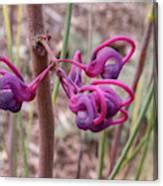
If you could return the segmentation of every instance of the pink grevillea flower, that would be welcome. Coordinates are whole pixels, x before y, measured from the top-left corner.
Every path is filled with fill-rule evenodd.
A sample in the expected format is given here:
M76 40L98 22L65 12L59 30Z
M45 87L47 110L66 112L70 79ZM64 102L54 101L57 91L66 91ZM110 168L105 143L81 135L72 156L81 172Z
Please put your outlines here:
M120 73L122 68L130 59L135 50L135 45L133 41L129 38L125 36L118 36L106 41L94 49L91 59L90 58L89 63L85 64L82 61L81 55L79 51L74 54L73 59L57 59L54 55L47 42L47 38L41 38L40 42L42 43L48 53L51 57L50 60L57 66L56 71L57 74L60 79L63 88L66 94L69 99L69 107L72 112L76 115L76 123L79 128L85 130L89 130L93 132L99 132L105 129L110 126L114 125L121 124L127 120L128 114L124 107L128 106L134 99L134 95L131 89L126 85L122 82L114 79L117 79ZM119 41L123 41L130 45L130 49L127 54L123 58L117 51L110 47L110 45ZM86 72L86 75L92 78L100 75L104 79L94 81L87 85L83 85L82 78L82 71ZM58 64L63 62L66 63L71 63L72 65L71 69L68 75L66 75L65 71L60 68ZM113 86L119 87L124 90L128 94L128 98L124 100L121 97L112 87ZM114 64L108 63L113 60L116 62Z
M77 62L76 58L71 59L73 60L66 59L62 60L63 59L56 61L59 62L71 63L81 69L84 70L88 77L95 77L99 75L104 79L117 79L123 66L129 61L135 50L135 44L133 40L126 36L118 36L104 42L98 46L93 50L93 52L92 56L90 60L87 64L82 64ZM121 56L119 52L109 46L117 42L123 42L127 43L130 47L130 48L127 54L123 57ZM115 64L109 64L113 59L114 63Z
M129 105L133 101L134 97L133 91L126 85L122 82L118 80L109 79L101 80L94 80L91 84L87 85L78 86L74 80L78 77L79 72L74 75L75 76L70 82L69 75L67 77L65 73L62 69L58 69L58 76L60 77L61 83L69 99L69 107L72 112L76 114L76 123L79 128L85 130L89 130L93 132L99 132L112 125L120 124L124 122L128 119L128 115L124 108L124 107ZM118 94L111 86L115 86L121 88L128 94L128 98L126 100L122 100L122 99ZM120 113L118 118L114 117Z
M73 59L67 59L53 60L57 63L59 62L71 63L72 67L70 72L67 76L63 70L59 68L57 73L60 78L63 87L69 99L69 107L72 112L76 114L76 123L79 128L85 130L89 130L93 132L99 132L105 129L110 126L124 123L128 118L128 114L124 107L128 106L134 99L134 95L132 90L126 85L122 82L114 79L117 79L120 73L123 66L128 62L135 50L135 45L133 41L129 38L125 36L119 36L106 41L94 49L92 57L88 64L84 64L82 61L80 52L78 50L74 55ZM122 57L118 52L109 46L110 45L118 41L122 41L126 42L130 45L130 49L126 56ZM104 79L94 81L88 85L83 85L82 82L81 70L85 71L86 74L90 77L94 77L100 75ZM118 93L110 86L115 86L121 88L128 93L128 98L124 102ZM113 64L109 64L109 60L113 60L116 62Z
M91 77L96 77L94 76L100 75L105 79L117 79L121 70L124 65L125 64L129 61L135 50L135 44L133 40L126 36L118 36L104 42L95 48L93 52L92 57L85 70L87 75ZM130 45L130 49L128 53L127 53L125 57L122 57L117 51L110 47L108 47L114 43L119 42L117 41L121 41L125 42ZM114 64L109 64L109 61L113 60L114 60Z
M69 107L76 115L76 120L77 126L81 129L86 130L90 130L94 132L99 132L112 125L115 125L120 124L124 122L128 119L128 115L124 108L122 108L128 105L132 102L134 98L134 94L130 88L120 81L116 80L95 80L97 81L93 81L90 85L84 86L79 89L79 93L71 97L69 103ZM125 90L128 94L129 95L127 99L123 101L119 95L110 87L110 85L114 85L119 87ZM118 118L113 118L119 113L120 113Z
M25 83L23 78L22 76L16 67L10 62L8 58L4 57L0 57L0 61L6 64L10 69L13 73L5 71L6 70L0 70L0 109L12 111L10 112L18 112L21 108L23 102L26 101L28 102L33 100L36 94L36 91L38 87L41 82L47 75L49 71L53 66L52 64L50 65L34 79L31 83L27 84Z

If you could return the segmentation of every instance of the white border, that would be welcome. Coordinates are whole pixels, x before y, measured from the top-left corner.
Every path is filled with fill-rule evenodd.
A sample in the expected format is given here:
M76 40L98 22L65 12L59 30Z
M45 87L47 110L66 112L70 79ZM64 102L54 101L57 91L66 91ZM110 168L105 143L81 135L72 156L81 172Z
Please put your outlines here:
M5 1L1 0L0 3L1 4L41 4L39 3L43 4L50 3L48 4L61 3L68 3L70 2L75 3L73 2L78 3L87 3L90 2L88 3L92 2L91 3L95 2L99 3L97 2L101 3L99 2L152 2L156 0L38 0L40 1L36 0L20 0L22 1L18 0L7 0Z
M0 178L0 185L3 186L8 186L13 185L11 186L24 185L28 185L32 186L34 185L39 186L48 185L59 186L57 185L64 186L73 186L77 185L82 186L80 185L85 186L90 185L88 186L118 185L127 186L125 185L130 185L134 186L139 185L145 185L149 186L154 185L158 185L162 186L163 184L163 114L160 114L161 112L160 111L163 111L163 21L160 20L163 20L163 2L162 0L158 0L159 4L159 102L159 131L158 129L159 135L159 180L154 182L148 182L122 181L113 181L85 180L69 180L43 179L34 179L6 178ZM47 0L49 1L42 0L36 1L38 0L28 0L28 3L52 3L73 2L114 2L112 1L88 0L90 1L83 0L70 1L60 0ZM7 0L3 1L1 0L0 4L14 4L18 3L27 4L27 0L22 0L21 2L17 0ZM129 1L132 2L134 1Z

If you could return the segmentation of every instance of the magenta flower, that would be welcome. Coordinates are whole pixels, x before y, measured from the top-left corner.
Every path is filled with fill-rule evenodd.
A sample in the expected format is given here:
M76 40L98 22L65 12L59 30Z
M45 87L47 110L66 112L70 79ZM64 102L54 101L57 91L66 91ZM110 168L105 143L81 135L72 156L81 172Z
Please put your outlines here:
M120 72L124 64L126 64L130 59L135 50L135 44L129 37L125 36L118 36L104 42L95 48L93 52L92 57L86 68L86 74L91 77L96 77L94 76L100 75L105 79L117 79ZM125 57L122 57L117 51L110 47L109 46L118 41L122 41L128 43L131 47L131 48L128 53ZM109 64L109 60L114 60L115 63L113 64Z
M90 61L86 64L83 63L80 51L76 51L72 59L57 59L48 45L48 38L44 36L39 38L39 40L51 57L51 61L53 65L51 64L29 84L25 83L22 76L15 66L5 57L0 57L0 61L6 64L10 68L13 73L4 70L0 70L0 108L14 112L18 112L21 108L23 102L33 100L36 94L36 90L41 82L52 68L55 64L55 69L56 73L69 100L69 108L76 116L76 123L79 129L88 130L95 132L99 132L110 126L121 124L128 119L128 114L124 107L128 106L133 101L134 97L133 91L125 84L117 79L123 67L130 59L135 50L135 44L131 39L125 36L119 36L105 42L95 48ZM110 47L110 45L119 41L127 42L130 46L129 52L123 57L117 51ZM101 75L102 79L95 80L87 85L84 85L82 79L82 71L91 78ZM63 62L72 64L70 71L67 75L63 69L59 67L59 63ZM128 95L127 99L123 99L113 87L115 86L124 90ZM114 64L108 62L114 59Z
M127 120L128 119L128 115L126 111L122 108L128 105L132 102L134 98L134 94L130 88L120 81L116 80L96 80L91 83L91 84L87 86L83 86L83 87L79 89L79 93L71 97L69 103L69 107L76 115L76 120L77 126L81 129L86 130L90 130L94 132L99 132L104 129L108 127L108 126L120 124ZM128 93L129 96L124 102L121 98L109 85L113 85L117 86L121 88ZM113 117L114 117L119 113L121 113L119 117L114 119Z
M106 47L102 49L95 55L94 54L90 62L87 67L86 71L87 75L91 77L96 77L94 76L100 75L105 79L117 79L118 76L124 64L122 60L122 58L120 54L115 50L109 47ZM106 62L111 59L114 60L114 64L109 64L105 65Z
M6 64L10 69L13 73L5 71L6 70L0 70L0 108L4 110L8 110L12 112L18 112L21 108L23 102L26 101L32 101L34 98L36 94L36 91L39 85L44 78L45 78L49 71L53 66L54 65L50 65L42 72L29 84L25 84L25 83L22 76L15 66L10 62L8 58L4 57L0 57L0 61Z
M82 61L80 51L77 51L72 59L65 59L55 60L55 62L59 62L71 63L72 65L70 72L67 76L63 70L59 68L57 73L60 78L62 85L69 99L69 107L72 112L76 114L76 123L79 128L85 130L89 130L95 132L99 132L112 125L122 124L124 122L128 119L128 112L123 108L127 106L134 100L134 95L131 89L126 85L122 82L117 80L112 79L117 79L120 73L123 66L128 62L135 50L135 45L133 41L129 38L125 36L119 36L106 41L94 49L92 57L89 63L85 65ZM123 57L115 50L108 46L118 41L123 41L128 43L131 47L127 55ZM88 85L82 85L82 79L81 70L85 71L86 75L90 77L95 77L99 75L104 79L102 80L97 80ZM113 85L121 88L128 93L129 96L127 100L123 101L122 99L114 89L109 86ZM109 60L113 60L116 62L113 64L109 64ZM117 115L119 116L117 119Z
M132 90L126 85L122 82L118 80L109 79L101 80L95 80L88 85L78 85L78 81L75 81L79 76L81 72L77 69L76 74L75 72L72 79L70 75L72 72L72 68L68 76L67 76L63 70L59 68L57 73L60 78L62 86L66 93L69 99L69 107L72 112L76 114L76 123L79 128L85 130L89 130L95 132L99 132L112 125L116 125L122 123L128 119L128 115L127 111L123 108L127 106L134 100L134 95ZM128 98L123 101L116 91L109 86L115 86L120 88L124 90L128 94ZM119 117L115 118L119 112L120 113Z
M129 61L135 50L135 44L133 40L126 36L118 36L104 42L95 48L93 52L92 56L90 60L87 64L79 63L75 56L72 60L64 59L58 60L55 62L65 62L74 64L74 65L83 70L84 70L88 77L96 77L100 74L103 79L117 79L124 65ZM124 42L126 42L130 47L130 49L126 56L122 57L119 52L118 52L109 46L119 41ZM112 60L114 60L114 64L110 64L108 63Z

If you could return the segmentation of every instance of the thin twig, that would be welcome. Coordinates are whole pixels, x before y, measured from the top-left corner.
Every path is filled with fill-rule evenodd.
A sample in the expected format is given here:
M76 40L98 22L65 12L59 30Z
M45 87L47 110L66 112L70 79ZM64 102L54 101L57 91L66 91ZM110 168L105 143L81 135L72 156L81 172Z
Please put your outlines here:
M84 138L85 140L84 135L83 133L79 133L81 134L80 147L80 149L77 163L77 169L76 178L79 179L80 179L81 171L81 166L83 154L84 152L83 153L84 147Z
M8 144L8 148L9 166L9 175L12 176L16 176L17 174L17 153L18 149L17 144L17 131L18 133L17 124L17 118L18 114L11 115L13 114L9 113L9 122L10 120L9 127ZM3 8L4 23L5 25L6 37L7 43L8 53L12 61L14 61L13 56L13 52L12 48L13 40L12 35L13 35L12 31L12 27L10 18L12 18L9 15L9 10L7 5L4 5Z
M29 175L29 167L28 162L27 149L25 140L25 136L24 132L25 133L23 125L23 122L22 113L20 113L19 112L18 119L20 130L21 147L23 156L23 161L24 175L22 176L28 177Z
M106 131L103 131L103 133L101 133L101 136L99 146L99 158L98 173L98 179L101 179L102 177L103 170L104 164L105 151L106 137Z
M141 51L138 62L138 65L136 69L137 69L136 72L132 87L133 87L134 92L135 91L137 87L139 80L143 71L146 59L147 50L150 42L149 42L151 38L153 26L153 21L150 21L147 27L147 31L146 29L144 40Z
M115 166L112 171L110 177L109 175L109 179L114 179L115 177L119 171L128 152L134 140L136 135L137 135L137 131L138 132L141 125L142 119L144 118L144 114L145 114L149 105L153 95L153 83L152 83L149 90L148 89L148 94L147 94L145 102L140 112L139 116L135 125L135 127L130 136L124 148L123 149L123 150Z
M137 70L134 77L135 77L132 85L133 90L136 91L138 84L139 81L141 77L141 75L143 72L146 60L146 59L148 48L150 41L150 40L152 36L153 26L154 20L153 15L153 7L151 7L152 10L150 10L150 14L148 18L148 23L144 36L144 38L141 51L140 54L138 62ZM131 165L130 163L126 168L126 170L124 171L124 175L125 177L128 173L130 169Z
M149 43L151 36L153 24L153 22L151 19L148 24L147 31L146 29L144 40L141 51L138 62L138 66L134 77L135 77L133 81L132 87L134 91L135 92L140 78L143 72L143 71L145 64L147 51ZM111 149L112 149L110 155L110 165L109 174L110 176L110 172L111 173L115 163L117 155L118 147L120 143L121 132L123 128L123 125L119 125L115 130L114 137Z

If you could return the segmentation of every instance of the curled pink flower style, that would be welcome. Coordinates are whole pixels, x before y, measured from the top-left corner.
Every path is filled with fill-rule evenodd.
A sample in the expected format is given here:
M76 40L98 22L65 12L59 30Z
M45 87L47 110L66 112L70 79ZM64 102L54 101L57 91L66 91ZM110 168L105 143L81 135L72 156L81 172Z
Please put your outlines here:
M82 64L77 61L76 58L70 59L57 60L56 62L60 62L71 63L81 69L84 70L88 77L95 77L99 75L104 79L117 79L123 66L129 61L135 50L135 44L133 40L126 36L118 36L104 42L95 48L93 52L92 56L90 60L87 64ZM130 46L130 49L127 54L123 57L121 56L119 52L109 46L120 41L122 41L126 43ZM114 60L114 64L110 64L108 63L112 60Z
M71 97L69 103L69 107L76 115L76 120L77 126L81 129L86 130L90 130L94 132L99 132L104 129L108 127L108 126L120 124L127 120L128 116L127 112L126 110L122 108L128 105L133 101L134 97L134 95L131 89L126 85L120 81L116 80L95 80L97 81L93 81L90 85L84 86L79 89L79 93ZM123 89L129 96L124 102L121 98L109 85L114 85ZM114 119L114 117L119 113L121 113L119 117Z
M10 69L13 73L4 70L0 70L0 108L4 110L8 110L12 112L18 112L21 108L23 102L26 101L32 101L34 98L36 94L36 91L39 85L44 78L45 78L49 71L54 65L54 64L49 65L46 69L37 76L31 83L27 84L25 83L23 78L22 76L16 67L10 62L8 58L4 57L0 57L0 61L6 64Z
M93 77L100 75L105 79L117 79L122 68L124 64L125 64L129 61L135 50L135 43L129 37L125 36L118 36L104 42L95 48L93 52L92 57L86 68L86 72L88 76ZM110 47L109 46L118 41L122 41L125 42L130 45L130 49L129 51L125 57L122 57L117 51ZM115 63L113 64L109 64L110 59L111 60L114 60Z

